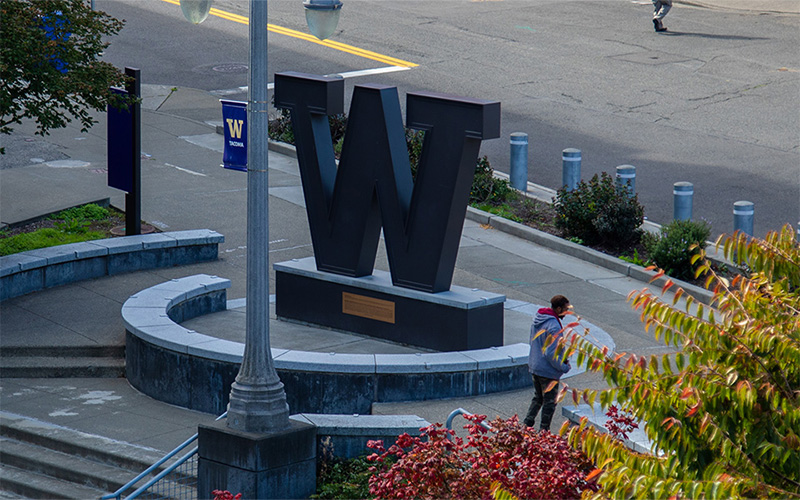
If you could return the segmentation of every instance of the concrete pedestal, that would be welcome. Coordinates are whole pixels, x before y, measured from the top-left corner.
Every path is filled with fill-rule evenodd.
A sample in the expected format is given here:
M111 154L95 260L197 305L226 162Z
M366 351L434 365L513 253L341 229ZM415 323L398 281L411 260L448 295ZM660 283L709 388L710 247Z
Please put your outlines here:
M234 494L241 493L244 499L307 498L316 491L316 426L290 419L290 426L286 429L267 434L246 433L228 428L225 419L210 425L200 425L198 433L198 498L213 498L211 491L216 490L227 490Z
M279 318L341 330L441 351L458 351L503 346L504 295L456 286L445 292L429 293L393 286L389 272L375 270L371 276L356 278L318 271L313 257L299 260L274 264L276 275L276 313Z

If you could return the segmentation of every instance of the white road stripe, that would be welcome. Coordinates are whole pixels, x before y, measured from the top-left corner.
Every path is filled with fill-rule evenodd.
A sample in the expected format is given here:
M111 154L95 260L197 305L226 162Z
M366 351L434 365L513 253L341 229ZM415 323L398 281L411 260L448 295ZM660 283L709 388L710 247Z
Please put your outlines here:
M387 67L376 68L370 69L360 70L348 72L331 74L326 76L340 76L343 78L351 78L379 74L401 71L409 70L413 68L408 67L398 66L389 66Z
M193 171L188 169L176 166L169 163L165 163L166 166L171 167L183 172L193 175L206 177L207 175L202 173Z

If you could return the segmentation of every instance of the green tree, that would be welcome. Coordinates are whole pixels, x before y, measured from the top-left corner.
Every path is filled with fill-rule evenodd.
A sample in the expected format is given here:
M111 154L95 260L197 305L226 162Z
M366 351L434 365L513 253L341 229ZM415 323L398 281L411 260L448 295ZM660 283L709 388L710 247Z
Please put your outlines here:
M125 75L111 64L97 60L108 44L102 38L117 34L124 24L102 12L93 11L88 2L81 0L3 0L0 4L0 77L3 83L0 87L0 133L10 134L14 124L20 124L23 119L35 119L38 134L46 135L50 129L63 127L73 119L80 120L83 132L96 123L89 110L104 110L108 104L121 105L119 99L112 96L109 86L124 86Z
M663 356L611 355L575 336L562 348L577 351L580 364L603 374L610 388L602 392L565 389L577 403L581 398L607 407L615 400L642 421L654 447L651 454L636 453L608 435L601 435L584 423L570 430L568 440L587 454L604 473L597 479L602 489L599 496L617 498L800 498L800 295L800 248L794 230L788 225L780 232L770 233L764 241L737 234L724 240L724 254L749 272L730 281L716 275L701 254L698 275L706 274L706 287L714 292L711 308L695 302L678 288L671 301L665 301L644 290L630 295L634 307L641 311L645 326L675 352ZM686 306L677 306L682 296L686 298ZM674 286L668 282L663 292Z

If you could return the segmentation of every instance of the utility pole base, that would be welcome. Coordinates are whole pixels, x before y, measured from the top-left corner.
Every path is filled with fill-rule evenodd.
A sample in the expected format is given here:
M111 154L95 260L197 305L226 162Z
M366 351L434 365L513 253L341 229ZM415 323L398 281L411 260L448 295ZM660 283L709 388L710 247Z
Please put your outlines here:
M291 420L288 428L266 434L244 432L230 429L224 419L209 425L200 425L198 433L198 478L197 489L198 499L213 498L212 490L227 490L233 494L242 493L242 498L248 499L307 498L316 491L316 426Z

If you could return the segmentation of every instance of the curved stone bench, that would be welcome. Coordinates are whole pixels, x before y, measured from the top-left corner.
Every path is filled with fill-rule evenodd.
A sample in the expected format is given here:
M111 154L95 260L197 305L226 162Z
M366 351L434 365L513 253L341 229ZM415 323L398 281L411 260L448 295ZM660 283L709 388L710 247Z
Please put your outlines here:
M271 352L279 375L286 389L291 413L369 414L373 402L410 401L472 396L527 387L532 382L527 370L528 344L513 345L470 351L412 354L351 354L310 352L272 348ZM134 295L123 305L122 314L126 329L126 373L131 384L139 390L158 400L201 411L218 414L226 409L231 385L237 375L245 344L220 339L189 330L176 323L200 315L225 309L226 290L230 285L229 280L207 275L196 275L156 285Z
M218 244L224 242L224 236L208 229L203 229L121 237L63 245L28 251L0 257L0 301L48 288L99 277L154 268L183 265L218 259Z

